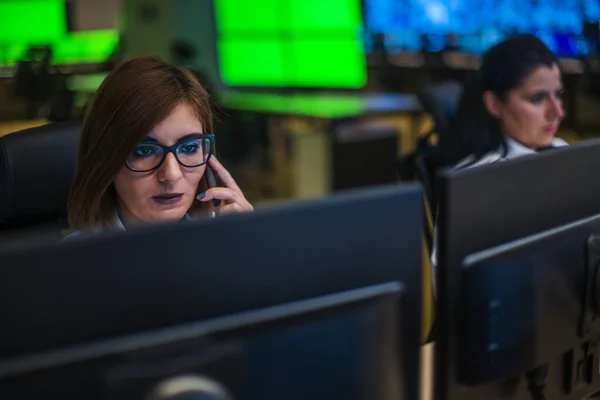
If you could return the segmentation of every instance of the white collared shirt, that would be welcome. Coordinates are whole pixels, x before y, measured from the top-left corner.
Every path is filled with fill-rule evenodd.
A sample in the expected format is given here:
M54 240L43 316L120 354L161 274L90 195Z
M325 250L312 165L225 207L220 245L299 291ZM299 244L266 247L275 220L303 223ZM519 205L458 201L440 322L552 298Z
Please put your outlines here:
M113 226L112 230L121 231L125 231L127 230L121 219L119 215L118 210L115 209L114 215ZM73 232L68 235L64 238L65 240L80 237L91 235L89 231L86 232L82 230L77 231ZM97 226L90 232L93 234L97 234L102 232L107 229L99 226ZM184 216L184 220L191 220L193 219L188 212ZM211 213L211 218L215 218L216 214L213 210Z
M115 210L114 217L114 221L113 225L115 230L127 231L126 230L126 228L123 223L119 215L118 210ZM188 220L192 220L191 216L187 213L186 212L183 219ZM212 217L214 217L216 213L212 212Z
M510 138L505 138L506 147L506 151L502 146L496 150L485 154L476 161L474 156L469 156L457 164L454 168L455 169L463 167L466 168L471 168L503 161L529 155L535 155L537 152ZM436 292L436 278L437 256L437 228L435 228L434 233L431 257L432 272L432 276L434 295ZM553 138L552 147L561 147L568 146L568 143L559 138Z
M487 153L475 161L475 157L471 155L467 157L456 165L454 168L459 168L464 167L468 168L480 166L528 155L538 154L537 152L510 138L505 138L506 148L506 152L502 146L497 150ZM568 143L559 138L553 138L552 147L561 147L568 146Z

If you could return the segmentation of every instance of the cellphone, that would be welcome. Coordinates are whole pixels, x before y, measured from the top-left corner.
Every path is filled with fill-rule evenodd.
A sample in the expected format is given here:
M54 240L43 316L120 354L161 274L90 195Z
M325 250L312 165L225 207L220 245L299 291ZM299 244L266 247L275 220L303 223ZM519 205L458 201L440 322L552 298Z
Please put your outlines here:
M210 165L207 162L204 176L205 176L208 188L212 188L220 186L219 183L218 179L216 175ZM217 208L220 204L221 200L217 199L212 199L211 202L213 205L213 207Z

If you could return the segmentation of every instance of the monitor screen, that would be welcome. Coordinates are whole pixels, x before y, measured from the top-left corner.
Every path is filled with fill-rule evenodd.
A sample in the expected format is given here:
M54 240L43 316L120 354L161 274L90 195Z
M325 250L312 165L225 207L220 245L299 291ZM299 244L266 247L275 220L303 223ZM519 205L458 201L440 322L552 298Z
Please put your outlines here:
M0 2L0 14L1 18L0 29L0 43L4 44L21 43L39 43L50 42L61 39L66 31L66 18L64 4L62 0L32 0L28 1L16 0L4 0Z
M536 35L546 44L547 47L560 58L575 58L581 56L585 56L597 50L597 42L591 38L558 33L545 32L541 32Z
M572 0L568 1L552 0L529 1L501 0L364 0L365 27L367 34L383 34L386 49L391 53L406 51L420 51L437 52L455 49L448 35L456 37L457 49L468 54L480 55L496 43L515 33L529 33L537 35L560 57L572 58L587 55L596 50L597 46L595 42L584 36L584 21L593 22L600 20L600 4L595 0Z
M225 85L235 87L281 87L359 89L366 84L366 66L362 36L362 19L359 1L333 0L258 0L251 2L240 0L214 0L218 60L221 80Z
M583 0L583 9L584 17L587 21L592 22L600 22L600 2L597 0Z
M491 27L508 32L536 32L540 30L573 34L582 34L584 9L580 0L565 1L561 0L526 1L510 0L405 0L365 0L365 14L366 28L371 31L382 33L393 32L401 29L413 31L422 34L454 34L463 35L479 33ZM585 7L586 15L593 18L597 12L598 5L589 0Z

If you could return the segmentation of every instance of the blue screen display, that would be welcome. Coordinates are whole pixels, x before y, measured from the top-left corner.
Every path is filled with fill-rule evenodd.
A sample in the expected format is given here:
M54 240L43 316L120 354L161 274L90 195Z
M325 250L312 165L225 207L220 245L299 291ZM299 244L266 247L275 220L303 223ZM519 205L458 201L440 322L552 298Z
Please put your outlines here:
M377 32L389 32L395 30L409 30L424 34L475 34L492 27L505 31L527 32L548 31L573 34L582 34L583 19L598 20L599 8L597 0L543 0L539 1L515 0L365 0L365 9L366 25L369 30Z
M456 35L456 47L462 51L473 54L480 54L495 43L512 34L519 33L530 33L538 35L558 56L569 57L588 54L595 45L582 37L584 20L595 22L600 21L600 0L364 0L365 28L370 33L383 33L386 37L386 47L392 51L415 50L442 51L447 50L449 43L447 35ZM419 40L422 35L426 40Z
M596 0L583 0L583 8L584 18L588 21L592 22L596 22L600 21L600 1Z

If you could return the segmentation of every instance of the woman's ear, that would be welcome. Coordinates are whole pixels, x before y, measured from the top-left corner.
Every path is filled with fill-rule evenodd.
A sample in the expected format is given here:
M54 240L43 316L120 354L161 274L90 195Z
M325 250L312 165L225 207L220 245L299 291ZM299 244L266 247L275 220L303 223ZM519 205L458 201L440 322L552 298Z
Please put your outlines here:
M502 106L501 101L493 92L488 90L483 93L483 97L482 99L485 107L489 114L496 118L500 118Z

